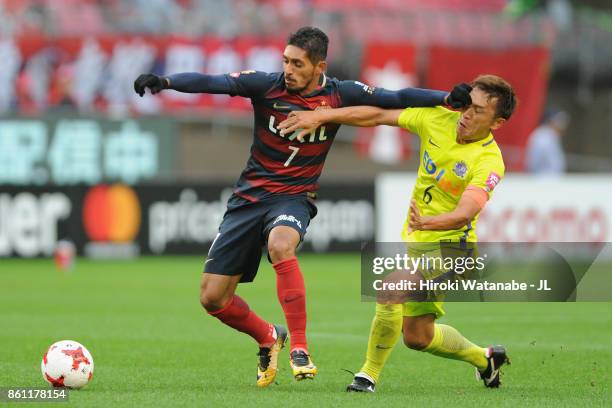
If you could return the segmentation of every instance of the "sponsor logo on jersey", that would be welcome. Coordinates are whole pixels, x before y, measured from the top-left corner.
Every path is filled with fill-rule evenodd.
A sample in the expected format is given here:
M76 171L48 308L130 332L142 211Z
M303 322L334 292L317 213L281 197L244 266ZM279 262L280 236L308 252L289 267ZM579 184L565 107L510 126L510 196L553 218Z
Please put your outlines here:
M427 174L433 175L436 171L437 167L433 160L427 151L425 150L423 154L422 164Z
M463 188L463 183L460 181L454 181L447 176L444 177L446 170L442 167L439 172L437 166L427 151L425 150L423 154L422 167L426 173L433 176L440 189L451 195L458 196L462 194ZM467 172L467 166L463 163L465 167L463 171ZM456 168L452 170L456 172Z
M373 94L376 88L363 83L359 81L354 81L355 83L356 84L362 87L363 91L371 95L372 94Z
M292 109L292 107L288 105L280 105L276 102L274 102L273 107L273 109L278 110L288 110Z

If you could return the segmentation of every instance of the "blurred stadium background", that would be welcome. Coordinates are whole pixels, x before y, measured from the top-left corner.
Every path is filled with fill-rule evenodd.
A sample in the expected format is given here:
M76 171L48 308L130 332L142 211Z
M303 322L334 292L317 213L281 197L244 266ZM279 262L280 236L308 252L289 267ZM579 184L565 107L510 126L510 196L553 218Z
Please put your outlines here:
M510 123L496 134L510 174L487 212L498 230L481 226L482 239L493 241L609 241L612 229L610 196L612 189L605 175L612 170L612 69L612 6L607 1L527 0L366 1L292 0L280 1L132 0L4 0L0 2L0 178L1 197L0 256L50 256L58 239L74 241L82 254L91 242L100 255L127 254L203 253L214 236L224 208L224 197L244 165L250 144L252 120L249 101L239 97L184 94L172 91L139 99L131 87L135 76L146 71L167 74L184 71L221 73L252 69L272 71L281 69L281 55L287 34L305 24L320 26L330 35L329 74L344 79L354 79L393 89L410 86L444 89L484 72L505 76L516 88L521 103ZM378 240L395 240L397 236L380 230L382 224L403 218L403 203L412 185L395 186L399 212L377 211L381 218L376 224L376 178L385 172L414 171L418 165L418 140L395 128L359 129L345 127L338 137L322 179L321 210L309 234L318 251L359 249L359 243L375 238L378 225ZM566 165L554 171L557 181L564 170L573 174L552 188L543 177L512 178L529 170L526 157L529 139L547 111L565 111L570 117L568 130L560 137ZM108 195L101 183L122 183L131 187L114 189ZM519 204L520 191L531 187L543 194L530 194ZM516 225L528 223L524 237Z
M0 288L5 334L1 341L17 347L30 337L37 340L23 354L36 356L58 337L79 336L95 354L108 339L93 330L80 333L78 320L65 319L66 330L53 324L58 312L72 313L73 302L62 298L62 283L46 275L55 269L51 260L59 241L73 242L80 257L131 259L127 264L77 259L71 290L80 283L93 288L92 305L80 311L83 317L108 318L103 299L120 292L123 272L137 275L126 287L139 293L133 299L121 298L112 311L131 309L151 289L163 301L160 286L193 296L194 323L237 343L241 340L198 314L197 291L202 259L215 235L233 184L246 161L252 135L252 116L249 101L238 97L182 94L172 91L138 98L132 84L139 73L169 74L184 71L224 73L250 69L278 71L287 34L304 25L317 25L330 36L328 75L394 89L411 86L444 89L482 73L500 74L515 86L521 105L508 125L495 134L506 159L507 176L480 220L480 239L488 241L555 241L612 242L612 2L605 0L340 0L0 0ZM345 127L338 135L321 180L319 214L312 223L302 252L310 252L305 265L341 274L333 281L355 296L338 306L355 311L355 324L346 328L355 359L362 354L371 312L370 305L358 305L358 251L363 240L397 241L418 163L418 139L394 128L358 129ZM529 140L547 113L565 111L570 123L559 138L565 164L550 174L532 174L528 165ZM280 316L270 275L262 280L263 289L244 289L255 295L252 302ZM610 303L591 308L608 324L595 348L610 359ZM22 358L6 352L0 362L28 379L24 384L39 384ZM323 291L310 297L335 306L338 293L322 289L325 278L312 272L309 278ZM141 330L177 330L133 318L120 323ZM152 263L169 274L155 273L154 280L137 292ZM332 326L321 309L313 324L322 334ZM105 327L122 350L110 320ZM104 284L94 276L113 268ZM601 391L574 395L577 403ZM507 324L513 325L514 308L506 310ZM357 280L346 287L342 277L351 275ZM29 329L28 319L40 324L38 331ZM587 339L574 358L589 350ZM558 319L568 309L550 309ZM534 323L524 330L550 329ZM466 404L480 397L462 395ZM513 334L515 345L527 340ZM167 255L195 255L179 260ZM9 384L8 377L1 377L0 386ZM315 342L330 339L314 334ZM42 311L51 304L59 309ZM182 281L176 288L167 282ZM345 366L357 368L352 359Z

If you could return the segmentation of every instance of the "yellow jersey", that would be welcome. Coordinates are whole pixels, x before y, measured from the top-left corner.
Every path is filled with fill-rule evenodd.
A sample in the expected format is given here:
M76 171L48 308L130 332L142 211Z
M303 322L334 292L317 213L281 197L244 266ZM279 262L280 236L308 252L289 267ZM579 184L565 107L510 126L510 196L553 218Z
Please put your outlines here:
M456 140L456 126L461 114L442 107L432 108L407 108L400 115L398 122L399 126L420 136L420 161L417 178L412 197L416 202L421 215L431 216L454 211L463 193L468 186L475 186L484 190L490 197L494 189L504 176L505 168L501 152L492 134L479 141L460 145ZM477 242L475 227L479 214L462 229L439 231L408 231L409 212L402 233L402 239L407 242L421 242L454 241Z

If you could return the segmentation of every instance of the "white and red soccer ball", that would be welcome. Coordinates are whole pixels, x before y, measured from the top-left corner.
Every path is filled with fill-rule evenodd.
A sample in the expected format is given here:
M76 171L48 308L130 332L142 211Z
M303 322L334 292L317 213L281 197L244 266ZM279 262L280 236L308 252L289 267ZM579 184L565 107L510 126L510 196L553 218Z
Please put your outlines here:
M94 366L94 362L92 357L88 350L81 344L77 342L69 340L63 340L52 344L44 355L41 364L41 369L43 377L46 381L54 387L65 387L73 389L78 389L83 387L89 383L93 376Z

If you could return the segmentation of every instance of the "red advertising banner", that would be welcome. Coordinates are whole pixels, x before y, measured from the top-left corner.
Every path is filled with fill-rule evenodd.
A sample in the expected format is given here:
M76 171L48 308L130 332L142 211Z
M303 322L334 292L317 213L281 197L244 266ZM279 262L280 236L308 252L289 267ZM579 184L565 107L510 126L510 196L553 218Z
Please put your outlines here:
M248 100L222 95L181 94L172 90L156 96L147 95L142 99L133 92L133 81L140 73L151 72L165 75L187 71L220 74L250 69L266 71L277 71L281 69L284 39L273 37L239 37L229 40L214 37L188 38L165 36L111 36L45 38L37 37L0 41L0 51L6 58L0 81L8 86L0 86L0 113L15 111L34 114L58 107L71 107L83 112L105 112L113 114L151 114L176 109L198 109L212 106L223 108L245 109L250 106Z
M403 88L417 86L416 69L416 51L414 45L407 43L378 43L372 42L365 46L363 58L362 80L367 84L373 87L380 87L395 90ZM410 146L411 141L404 131L398 128L382 126L371 129L360 129L355 142L355 147L358 153L383 163L396 163L409 156L411 152Z
M508 81L514 88L519 100L519 105L510 121L502 128L495 132L496 139L502 147L506 145L521 149L525 147L529 134L538 124L542 114L546 98L549 63L550 56L547 49L539 47L508 49L501 51L460 49L440 46L430 48L428 66L426 87L437 89L450 89L455 83L468 82L483 73L499 75ZM513 170L519 170L523 168L523 155L505 154L506 168Z

